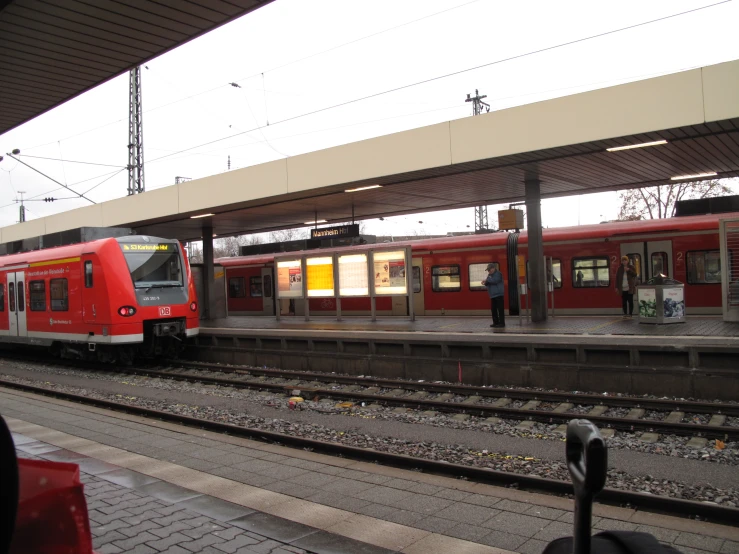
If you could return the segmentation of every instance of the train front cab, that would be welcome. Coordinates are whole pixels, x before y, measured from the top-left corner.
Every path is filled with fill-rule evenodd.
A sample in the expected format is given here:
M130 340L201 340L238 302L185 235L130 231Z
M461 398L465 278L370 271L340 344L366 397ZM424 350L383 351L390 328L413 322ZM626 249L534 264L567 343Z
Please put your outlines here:
M114 275L115 283L109 290L123 291L110 305L111 315L117 326L126 334L131 331L140 333L141 339L137 352L146 356L176 356L183 348L187 337L197 335L199 328L199 313L194 285L187 257L183 255L182 248L178 241L135 236L116 239L125 261L126 271L120 271ZM130 329L123 328L130 325Z

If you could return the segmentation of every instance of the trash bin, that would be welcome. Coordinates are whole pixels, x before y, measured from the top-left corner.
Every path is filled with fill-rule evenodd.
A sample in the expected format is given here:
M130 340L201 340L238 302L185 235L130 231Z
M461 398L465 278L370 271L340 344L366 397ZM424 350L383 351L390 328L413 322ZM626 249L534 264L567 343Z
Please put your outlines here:
M651 279L637 287L637 302L639 313L639 323L662 324L681 323L685 321L684 284L676 280L661 275Z

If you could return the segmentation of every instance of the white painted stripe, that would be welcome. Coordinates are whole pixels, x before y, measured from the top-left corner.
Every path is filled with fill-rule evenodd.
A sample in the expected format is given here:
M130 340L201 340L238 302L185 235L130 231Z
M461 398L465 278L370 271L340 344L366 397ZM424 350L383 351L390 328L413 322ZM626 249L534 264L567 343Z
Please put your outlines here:
M28 331L28 339L59 340L84 343L111 344L126 344L139 343L143 342L143 333L110 336L96 335L92 336L82 333L56 333L48 332ZM0 330L0 336L8 337L11 339L25 339L27 337L20 337L10 334L10 330ZM28 342L22 340L18 342Z
M199 328L196 328L192 329L186 329L186 335L187 337L196 336L199 334L200 330Z

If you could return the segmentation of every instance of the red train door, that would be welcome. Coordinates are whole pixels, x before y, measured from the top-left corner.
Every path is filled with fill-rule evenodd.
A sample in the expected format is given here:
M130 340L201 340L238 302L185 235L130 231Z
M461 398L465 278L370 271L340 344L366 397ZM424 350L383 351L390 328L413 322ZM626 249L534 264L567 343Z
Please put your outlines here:
M97 323L96 317L95 296L94 281L93 262L92 255L88 254L82 255L83 273L82 308L83 321L86 323Z
M9 307L9 332L10 336L28 337L27 330L25 304L25 281L24 272L11 272L7 274L8 305Z

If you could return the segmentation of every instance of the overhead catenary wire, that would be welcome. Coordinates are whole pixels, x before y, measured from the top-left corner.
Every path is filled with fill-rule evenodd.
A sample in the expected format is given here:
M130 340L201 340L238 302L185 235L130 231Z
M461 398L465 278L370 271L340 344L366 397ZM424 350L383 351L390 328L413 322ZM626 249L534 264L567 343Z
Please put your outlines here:
M262 74L278 70L324 54L362 41L385 33L406 26L461 8L480 1L481 0L472 0L463 4L432 13L404 23L334 46L327 49L274 67L236 80L241 81L256 77ZM228 84L224 84L163 104L145 110L144 113L147 114L169 106L201 96L229 86ZM59 139L61 141L67 140L125 121L122 117L116 120L82 132ZM31 150L52 144L58 140L48 142L29 147L24 147L24 150Z
M125 166L84 161L66 160L62 158L53 158L41 156L35 156L26 154L22 154L19 156L30 158L47 160L54 161L59 161L65 163L72 163L79 164L92 165L106 167L122 168L125 169Z
M122 168L122 169L112 175L111 175L102 181L84 192L85 195L106 182L116 176L122 172L127 170L127 168Z
M500 59L494 61L396 87L314 110L272 122L270 126L281 124L345 106L414 87L494 65L500 64L535 55L617 33L660 22L732 2L734 0L722 0L711 4L626 26L579 38ZM149 161L151 163L182 153L239 136L260 129L256 127L252 129L209 141L205 143L180 150Z
M29 168L56 183L62 187L76 194L80 197L94 204L96 203L94 201L86 197L82 194L75 191L68 186L63 184L49 176L27 164L21 160L10 154L7 154L12 158Z

